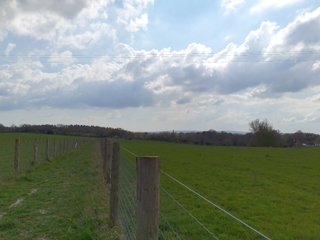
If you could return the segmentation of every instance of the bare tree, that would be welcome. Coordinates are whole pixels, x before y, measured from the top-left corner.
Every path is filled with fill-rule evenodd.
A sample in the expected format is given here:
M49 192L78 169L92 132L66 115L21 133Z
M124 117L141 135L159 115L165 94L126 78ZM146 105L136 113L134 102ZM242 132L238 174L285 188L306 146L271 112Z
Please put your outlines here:
M274 130L272 126L268 121L267 119L263 120L262 121L258 119L257 119L249 123L250 130L253 134L251 144L254 146L280 146L281 138L280 134L278 130Z

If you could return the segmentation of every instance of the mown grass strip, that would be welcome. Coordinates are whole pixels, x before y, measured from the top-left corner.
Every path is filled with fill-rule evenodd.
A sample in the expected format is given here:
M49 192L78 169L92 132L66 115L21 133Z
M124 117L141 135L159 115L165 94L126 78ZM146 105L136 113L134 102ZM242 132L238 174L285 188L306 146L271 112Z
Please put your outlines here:
M98 147L94 144L85 146L55 158L50 162L38 166L32 171L0 183L0 239L110 239L118 239L117 228L108 229L108 193L103 178L101 168L101 161Z

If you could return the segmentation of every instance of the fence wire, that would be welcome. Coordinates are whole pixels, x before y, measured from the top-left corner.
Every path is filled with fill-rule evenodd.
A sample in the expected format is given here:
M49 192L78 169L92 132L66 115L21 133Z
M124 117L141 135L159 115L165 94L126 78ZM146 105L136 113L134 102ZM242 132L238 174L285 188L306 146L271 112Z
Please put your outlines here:
M161 171L160 198L160 214L159 239L164 240L178 239L203 240L209 239L234 240L242 239L255 240L263 239L270 240L269 238L246 223L219 206L209 200L197 192L164 171ZM124 239L136 239L136 220L135 216L136 206L136 167L135 159L137 155L128 149L122 148L121 152L119 197L120 201L120 219L124 234Z
M120 224L122 228L122 231L124 235L124 239L131 240L137 239L136 238L136 184L137 180L136 175L135 163L131 158L131 160L125 156L122 155L120 159L119 180L119 212Z
M219 238L213 233L196 217L188 210L170 193L166 189L162 187L161 190L161 207L160 234L160 239L195 239L213 239L218 240Z
M66 136L54 136L50 135L30 134L4 133L0 133L0 181L17 175L18 174L33 170L36 166L43 163L47 161L47 151L48 151L49 160L52 160L56 157L66 152L76 148L83 144L88 143L89 140L85 138L78 138ZM14 170L15 148L15 143L16 139L19 139L19 166L18 170ZM46 151L47 145L48 140L48 149ZM34 149L36 145L37 150Z
M160 240L183 239L219 239L208 229L177 200L170 192L161 186L160 199L160 215L159 238ZM136 178L137 180L136 171L136 163L134 159L135 156L131 151L129 156L122 151L120 161L119 184L119 214L120 222L124 239L132 240L136 238Z
M221 207L217 205L186 185L162 170L162 181L169 180L165 184L170 190L174 192L174 196L171 194L170 198L186 212L184 215L180 214L177 218L182 218L177 226L183 226L181 231L184 235L184 239L210 239L233 240L243 239L250 240L270 240L270 239L249 225ZM191 223L188 227L187 219L192 219L198 223L200 229L194 231L193 236L190 230L192 228ZM164 205L168 207L168 204ZM178 219L173 221L179 221Z

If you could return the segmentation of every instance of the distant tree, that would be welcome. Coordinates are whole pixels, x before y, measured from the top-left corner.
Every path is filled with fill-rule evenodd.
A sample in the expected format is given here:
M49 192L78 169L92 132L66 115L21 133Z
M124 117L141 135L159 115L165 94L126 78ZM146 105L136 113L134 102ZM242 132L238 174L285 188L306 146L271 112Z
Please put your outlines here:
M7 129L4 125L0 123L0 132L3 132L7 130Z
M279 131L273 129L272 125L269 123L267 119L263 120L256 119L248 124L252 133L252 138L251 145L256 146L280 146L281 142L281 136L279 132Z

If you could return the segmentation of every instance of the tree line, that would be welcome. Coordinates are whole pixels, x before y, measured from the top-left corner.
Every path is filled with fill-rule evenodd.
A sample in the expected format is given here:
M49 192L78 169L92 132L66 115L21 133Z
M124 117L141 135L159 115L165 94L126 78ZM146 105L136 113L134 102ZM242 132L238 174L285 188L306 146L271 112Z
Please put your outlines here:
M320 135L312 133L304 133L300 131L293 133L282 133L279 131L274 129L268 120L261 120L257 119L249 123L250 132L241 134L222 131L217 131L213 130L193 132L177 132L173 131L165 132L133 132L118 128L105 127L81 125L48 125L33 125L25 124L18 126L13 125L9 127L0 124L0 132L15 132L34 133L45 134L68 135L95 137L104 137L130 139L151 140L164 141L180 143L188 143L202 145L231 146L247 146L282 147L316 146L320 146Z
M289 147L312 146L320 146L320 135L312 133L303 133L301 130L294 133L282 133L278 130L274 129L268 120L261 120L257 119L249 123L250 132L242 134L222 131L220 132L213 130L197 132L177 132L145 133L136 134L135 137L140 139L155 140L195 144L204 145L231 146L243 146L266 147Z
M48 124L42 125L37 125L23 124L19 126L13 125L9 127L3 126L5 125L0 124L0 132L12 132L33 133L44 134L67 135L81 136L94 137L99 137L122 138L128 138L132 137L133 133L120 128L102 127L97 126L77 125L62 125L64 124L52 125Z

